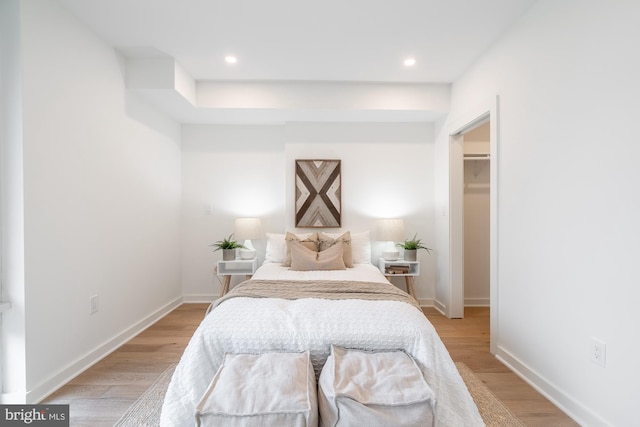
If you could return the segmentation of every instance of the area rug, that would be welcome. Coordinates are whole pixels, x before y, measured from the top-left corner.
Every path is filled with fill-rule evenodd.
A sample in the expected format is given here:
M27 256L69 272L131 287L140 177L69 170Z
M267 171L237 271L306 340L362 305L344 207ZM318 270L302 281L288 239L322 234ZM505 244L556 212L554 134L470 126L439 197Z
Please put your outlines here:
M161 409L168 386L177 364L173 364L163 372L159 377L141 396L114 425L118 427L156 427L159 425Z
M487 427L500 427L505 426L514 427L525 426L525 424L516 417L488 387L462 362L456 362L455 364L469 391L472 396Z
M525 426L490 390L464 363L457 362L456 366L476 404L487 427L502 427L506 426L513 427ZM165 394L172 375L175 368L175 364L165 370L159 377L113 426L120 427L155 427L159 425L160 414Z

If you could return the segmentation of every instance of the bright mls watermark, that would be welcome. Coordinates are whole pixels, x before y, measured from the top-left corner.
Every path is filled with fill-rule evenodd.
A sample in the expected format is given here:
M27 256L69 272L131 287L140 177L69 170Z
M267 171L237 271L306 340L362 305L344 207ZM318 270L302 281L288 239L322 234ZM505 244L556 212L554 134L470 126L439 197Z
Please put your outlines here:
M69 427L69 405L0 405L0 425L9 427L16 426L62 427Z

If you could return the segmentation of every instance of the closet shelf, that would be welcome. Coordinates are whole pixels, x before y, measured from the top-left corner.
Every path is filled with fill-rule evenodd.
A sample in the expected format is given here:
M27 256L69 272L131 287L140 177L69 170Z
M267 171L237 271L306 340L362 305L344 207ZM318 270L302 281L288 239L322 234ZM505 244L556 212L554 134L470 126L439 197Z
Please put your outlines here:
M490 160L490 155L488 154L464 154L463 158L464 158L465 162L467 160Z

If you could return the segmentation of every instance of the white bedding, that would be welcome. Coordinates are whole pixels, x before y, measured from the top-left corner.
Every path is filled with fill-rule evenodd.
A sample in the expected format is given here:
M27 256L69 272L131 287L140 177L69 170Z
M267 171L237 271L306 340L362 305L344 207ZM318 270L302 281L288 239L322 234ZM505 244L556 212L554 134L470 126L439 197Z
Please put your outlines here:
M166 395L161 417L161 426L189 426L195 424L195 407L221 363L224 353L300 352L309 350L317 373L330 353L331 344L347 348L382 351L402 349L415 359L436 394L436 421L438 426L484 426L478 411L446 349L434 329L422 312L409 304L397 301L331 300L312 298L289 300L270 298L251 298L239 297L227 300L215 308L202 322L189 343L173 376ZM294 272L275 263L262 265L254 275L254 279L321 280L350 280L388 282L374 265L360 263L356 268L339 271Z
M353 268L347 268L346 270L308 271L295 271L283 266L278 263L266 263L259 268L252 277L252 279L263 280L267 280L276 278L286 280L337 280L371 282L388 283L388 281L376 266L369 264L355 264Z

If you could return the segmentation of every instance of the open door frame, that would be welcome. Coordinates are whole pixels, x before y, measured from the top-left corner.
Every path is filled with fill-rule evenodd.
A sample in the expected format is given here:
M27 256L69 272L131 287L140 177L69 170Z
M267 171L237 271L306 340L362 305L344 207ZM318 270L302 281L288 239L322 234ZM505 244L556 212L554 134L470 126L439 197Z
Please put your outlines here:
M490 156L491 160L490 177L490 350L494 355L497 349L499 301L498 270L498 130L498 97L496 96L459 117L449 128L449 210L450 214L449 221L449 306L446 314L450 318L464 318L464 226L463 203L463 147L464 133L488 121L490 126Z

